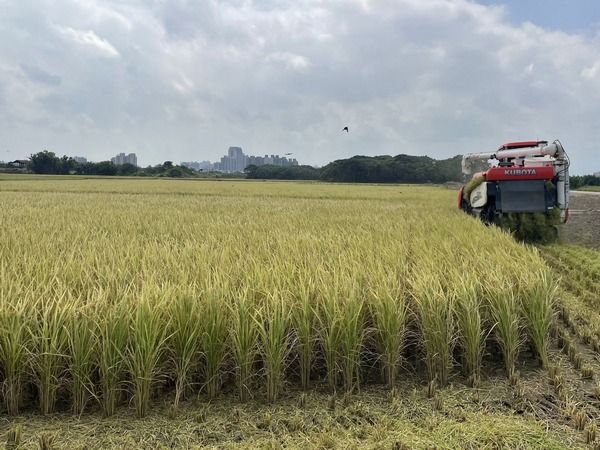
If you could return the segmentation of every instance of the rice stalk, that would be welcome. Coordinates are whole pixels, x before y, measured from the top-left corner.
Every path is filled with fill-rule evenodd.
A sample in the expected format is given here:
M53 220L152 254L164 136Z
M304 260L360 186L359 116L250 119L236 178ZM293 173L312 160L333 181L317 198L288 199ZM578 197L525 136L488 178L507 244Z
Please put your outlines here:
M99 309L99 320L97 324L97 332L99 339L99 372L101 396L101 405L103 413L106 417L114 415L121 394L127 357L126 350L129 346L129 331L131 319L131 312L125 303L117 306L109 306Z
M20 407L22 400L22 392L24 380L27 372L28 362L28 355L27 350L30 345L30 335L28 332L27 316L23 302L16 305L5 305L0 311L0 367L2 367L4 377L2 390L7 411L9 415L15 415L19 414Z
M228 309L224 303L225 299L217 292L208 290L201 314L202 320L201 347L201 351L204 361L205 380L206 388L209 399L214 399L218 394L221 388L221 370L226 359L227 355L228 328L229 324Z
M145 417L148 412L153 385L158 381L160 368L159 364L164 351L167 338L168 323L159 304L144 298L135 306L130 327L130 339L127 351L127 362L133 388L133 401L138 417Z
M338 357L340 350L342 335L341 309L340 302L334 289L330 287L325 288L325 297L321 299L320 308L318 315L320 342L323 350L326 368L328 385L331 390L335 391L337 384L339 367L338 362Z
M31 359L34 381L37 387L40 412L44 415L52 413L56 402L56 394L61 382L66 366L66 360L68 349L68 335L65 327L72 304L61 295L54 300L46 302L42 301L37 305L38 311L34 320L30 321L29 328L32 352Z
M483 327L482 312L482 303L479 291L474 281L466 279L457 287L455 309L459 338L463 353L463 369L475 387L480 379L481 362L485 344L486 333Z
M381 280L379 286L372 287L370 305L377 347L386 385L392 390L395 386L400 365L406 330L406 324L408 312L408 306L404 296L404 290L399 280L388 276L387 279Z
M198 364L199 350L200 352L201 317L199 313L199 301L190 294L186 293L183 295L175 298L169 307L169 313L171 320L171 333L168 344L174 372L175 382L175 391L174 408L178 408L180 400L185 396L186 391L190 385L193 373Z
M359 384L359 378L360 356L364 334L363 311L363 300L357 291L357 287L353 287L347 295L342 307L340 321L340 356L342 363L342 369L345 392L350 394Z
M534 345L543 367L547 367L548 363L548 354L549 336L552 325L554 309L554 305L557 286L548 271L544 270L533 274L521 281L520 285L524 287L521 299L521 305L527 324L527 331Z
M310 377L313 361L316 337L315 338L316 318L313 296L313 289L312 284L308 281L306 281L298 287L298 295L294 306L292 310L292 320L296 338L296 351L298 355L301 383L303 389L306 390L310 387Z
M280 395L286 362L290 349L289 329L291 312L286 301L280 293L274 293L269 298L263 309L257 323L261 338L262 357L266 379L267 395L267 401L272 402L276 401Z
M250 384L253 368L258 350L259 327L257 325L261 312L253 304L248 290L244 289L230 307L231 313L230 345L235 367L239 399L243 402L247 401L250 396Z
M516 363L521 343L521 327L519 313L519 305L514 291L505 287L500 280L490 280L487 290L491 315L494 324L493 328L496 339L500 346L504 361L507 378L510 379L514 376Z
M83 311L79 309L71 312L67 322L66 330L68 341L69 356L68 369L72 383L72 410L75 415L81 415L89 399L90 395L94 395L94 383L92 379L92 375L96 366L97 350L97 336L95 333L95 325L94 320L87 311Z
M454 306L453 294L445 292L438 278L430 273L416 274L414 297L425 354L425 358L429 380L437 380L441 386L446 386L448 378L449 370L452 364L452 352L454 341L454 318L453 314Z

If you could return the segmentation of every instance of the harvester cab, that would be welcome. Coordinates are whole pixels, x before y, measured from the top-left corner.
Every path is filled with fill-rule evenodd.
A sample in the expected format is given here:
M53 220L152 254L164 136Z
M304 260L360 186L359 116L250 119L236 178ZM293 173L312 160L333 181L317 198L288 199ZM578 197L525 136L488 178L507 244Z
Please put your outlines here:
M494 223L501 216L508 213L530 214L541 213L549 215L556 211L560 213L560 221L564 223L568 218L569 196L569 159L560 141L557 140L550 144L546 141L532 141L507 143L495 151L463 155L462 166L463 175L474 175L470 182L463 186L459 192L458 201L459 208L482 219L485 223ZM484 162L489 165L487 170L473 174L476 166L481 166Z

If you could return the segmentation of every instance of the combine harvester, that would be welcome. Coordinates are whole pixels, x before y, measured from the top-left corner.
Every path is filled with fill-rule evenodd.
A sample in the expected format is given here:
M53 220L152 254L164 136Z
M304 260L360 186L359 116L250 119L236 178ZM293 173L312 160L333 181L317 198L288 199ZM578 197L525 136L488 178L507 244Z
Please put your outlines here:
M561 143L557 140L550 144L546 141L532 141L508 143L502 146L496 151L468 154L463 157L462 170L465 175L472 175L475 167L486 163L491 166L487 171L475 173L472 180L461 188L458 198L458 205L460 209L479 218L487 224L502 224L504 219L510 216L519 220L525 216L544 214L550 224L555 216L558 222L565 223L568 218L569 196L569 159Z

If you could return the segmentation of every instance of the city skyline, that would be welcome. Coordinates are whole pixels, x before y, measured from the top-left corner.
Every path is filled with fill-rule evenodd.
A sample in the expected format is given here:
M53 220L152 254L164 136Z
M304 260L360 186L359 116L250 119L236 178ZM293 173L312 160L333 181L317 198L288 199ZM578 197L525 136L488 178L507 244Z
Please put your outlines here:
M124 154L126 153L121 152L109 160L115 165L119 165L130 164L137 167L138 165L137 159L137 155L134 153Z
M240 146L230 146L226 155L222 156L219 161L212 163L207 160L199 162L198 161L182 162L179 164L197 170L203 170L208 171L213 170L227 173L244 171L247 166L253 165L260 166L265 165L288 166L293 166L298 165L298 161L294 158L287 158L291 153L282 156L275 154L261 156L249 155L245 154Z
M213 162L207 159L194 160L177 162L169 159L165 159L157 164L160 164L168 161L199 171L208 171L213 170L227 172L243 171L249 165L264 165L268 164L280 166L291 166L299 164L296 158L287 158L293 154L286 152L283 157L278 154L264 154L264 156L248 155L243 152L242 147L236 146L230 146L226 155ZM52 151L58 156L66 156L71 158L78 163L109 161L116 165L131 164L141 168L151 166L153 164L139 164L139 155L134 152L127 153L121 152L112 157L105 159L94 160L83 156L74 156L66 153L56 152ZM4 163L16 160L29 160L29 155L25 158L20 158L4 160L0 159L0 163ZM238 161L232 166L226 160L226 158L233 158Z

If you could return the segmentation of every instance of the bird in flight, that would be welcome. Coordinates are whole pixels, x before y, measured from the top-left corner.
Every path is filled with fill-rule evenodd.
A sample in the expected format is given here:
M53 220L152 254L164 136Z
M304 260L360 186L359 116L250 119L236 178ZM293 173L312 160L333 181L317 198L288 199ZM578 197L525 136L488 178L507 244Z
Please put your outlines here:
M348 134L349 130L348 126L345 126L342 130L342 131L346 131Z
M292 153L285 153L285 157L286 156L292 155Z

